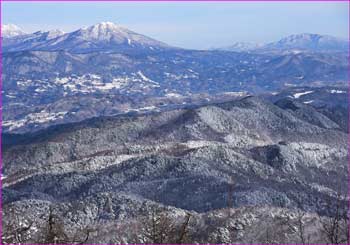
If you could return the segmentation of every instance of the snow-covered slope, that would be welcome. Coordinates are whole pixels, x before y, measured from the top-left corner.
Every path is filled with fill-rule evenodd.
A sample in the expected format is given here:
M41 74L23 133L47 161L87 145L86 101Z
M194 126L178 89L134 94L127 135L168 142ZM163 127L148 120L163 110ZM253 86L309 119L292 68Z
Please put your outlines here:
M63 50L61 49L72 51L90 51L113 50L136 48L157 49L167 47L169 46L161 42L129 30L125 28L110 22L104 22L85 28L80 29L76 31L59 37L45 44L50 50Z
M58 37L64 34L64 32L59 30L53 30L49 31L39 31L34 33L28 34L22 34L22 35L5 38L4 37L3 44L3 49L5 52L8 51L15 51L32 50L41 49L38 47L40 47L49 41Z
M4 43L5 51L33 50L52 51L64 50L72 52L83 52L106 51L119 51L135 49L139 50L143 49L152 51L171 47L166 44L140 34L134 32L111 22L103 22L86 28L85 27L70 33L65 33L58 31L42 32L38 32L19 38L11 38Z
M11 37L12 37L25 34L19 27L13 24L6 24L1 26L1 36L6 38Z

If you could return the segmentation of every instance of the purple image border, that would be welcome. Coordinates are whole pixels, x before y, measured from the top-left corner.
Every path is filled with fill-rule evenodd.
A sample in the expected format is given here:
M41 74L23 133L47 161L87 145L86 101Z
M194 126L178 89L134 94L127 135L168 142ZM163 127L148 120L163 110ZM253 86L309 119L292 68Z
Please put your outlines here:
M219 0L215 1L211 0L0 0L0 175L2 176L2 118L2 80L3 68L2 35L2 2L14 2L18 3L23 2L53 2L57 3L62 2L89 2L93 3L102 2L162 2L167 3L180 2L184 3L187 2L189 3L194 2L198 3L203 2L215 4L219 4L225 2L242 2L240 3L247 2L253 3L264 2L321 2L348 2L348 38L349 42L348 53L348 132L350 131L350 112L349 108L350 96L350 31L350 0ZM347 193L348 205L348 214L350 217L350 133L348 133L347 157L348 157L348 189ZM2 244L2 233L3 229L2 224L2 178L0 178L0 244ZM268 245L266 244L251 243L249 244L236 244L239 245ZM115 245L113 244L83 244L86 245ZM303 245L296 243L290 244L286 243L280 245ZM348 228L348 233L350 237L350 222ZM312 245L327 245L325 244L309 244ZM30 245L40 245L38 244L27 244ZM58 245L67 245L65 244L55 244Z

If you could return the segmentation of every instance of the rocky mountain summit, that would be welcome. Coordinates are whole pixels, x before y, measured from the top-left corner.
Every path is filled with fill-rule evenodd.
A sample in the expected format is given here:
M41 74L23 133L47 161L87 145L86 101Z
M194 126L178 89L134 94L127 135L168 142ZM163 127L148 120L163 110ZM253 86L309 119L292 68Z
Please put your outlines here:
M65 223L69 223L71 207L76 207L75 223L77 227L83 227L94 222L124 222L144 215L154 207L166 207L184 218L187 211L196 218L230 206L240 212L246 207L274 207L283 209L282 213L299 209L311 216L317 213L322 216L332 215L327 205L330 201L343 200L340 204L345 205L346 190L338 188L347 184L347 135L339 124L309 105L283 100L272 103L260 98L248 96L234 101L212 104L191 109L175 110L147 115L98 118L74 124L55 126L29 135L4 135L3 166L3 200L5 207L20 210L28 220L39 217L43 210L55 205ZM252 217L240 229L246 230L256 222ZM216 230L212 235L217 237L220 232ZM313 239L323 239L318 234ZM229 240L230 231L220 230L227 233ZM235 217L231 222L238 222Z

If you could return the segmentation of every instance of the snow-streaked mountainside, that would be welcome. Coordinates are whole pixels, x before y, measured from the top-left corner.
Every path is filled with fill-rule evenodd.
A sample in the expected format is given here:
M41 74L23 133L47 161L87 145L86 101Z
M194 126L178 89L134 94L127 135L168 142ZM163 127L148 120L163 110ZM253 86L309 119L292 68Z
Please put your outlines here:
M11 208L21 214L21 221L26 224L33 219L35 229L26 237L31 245L37 240L47 219L45 210L55 207L55 213L72 233L82 227L96 226L96 231L87 243L130 244L143 242L129 236L136 226L117 227L115 222L126 224L134 219L142 228L145 222L139 219L151 213L154 207L170 211L171 215L189 213L193 216L208 216L212 219L205 222L192 218L189 234L192 238L190 243L203 244L208 242L233 244L264 243L273 222L278 234L273 241L279 244L295 244L300 241L294 229L279 230L291 224L286 215L275 215L274 209L281 208L286 212L300 210L321 215L333 215L336 207L342 209L347 206L345 199L340 200L339 206L329 206L337 200L337 193L343 198L346 194L346 188L339 192L339 186L347 185L347 135L337 122L328 117L326 113L310 105L297 102L292 98L283 98L274 103L255 97L249 96L223 103L215 103L190 109L175 110L145 115L130 115L97 118L74 124L55 126L34 134L20 135L4 135L3 160L4 164L3 195L5 232L9 231L11 222L16 224L17 219L11 217ZM310 224L313 230L306 229L305 233L311 243L327 244L320 225ZM250 214L239 220L236 216L247 207L252 209L265 207L265 213L276 218L271 219ZM224 223L218 231L220 218L212 215L216 212L222 212L219 216L231 224ZM102 226L105 232L107 223L111 225L111 231L104 234L100 232ZM140 230L137 239L142 239L144 229ZM232 215L227 215L227 207L232 207ZM267 223L254 226L258 221Z
M45 43L60 36L64 34L64 32L60 30L53 30L49 31L38 31L34 33L28 34L23 34L18 36L5 38L3 40L3 50L6 52L10 51L13 52L18 51L31 50L36 49Z
M3 47L5 51L19 51L30 50L53 51L65 50L71 52L87 52L106 51L145 50L150 51L171 48L169 45L143 35L134 32L111 22L104 22L68 33L64 33L59 31L55 31L43 32L41 31L23 36L10 38L4 40Z
M341 220L336 242L325 237L324 222L335 217L347 217L346 189L339 188L347 185L348 93L348 52L337 52L332 38L303 35L286 38L266 48L251 49L245 44L236 45L236 52L221 50L189 50L172 47L109 22L105 22L69 33L59 31L39 32L4 38L2 86L2 138L3 228L2 241L6 244L154 244L208 244L298 244L350 244L345 223ZM165 235L150 236L159 226Z
M248 42L237 42L230 46L221 48L218 50L237 51L235 52L248 51L262 52L281 51L302 51L323 52L340 51L344 51L348 50L349 46L349 42L347 40L327 35L323 35L307 33L300 34L291 35L281 39L278 41L265 44L259 44Z
M13 24L6 24L1 26L1 36L7 38L21 35L25 34L19 27Z

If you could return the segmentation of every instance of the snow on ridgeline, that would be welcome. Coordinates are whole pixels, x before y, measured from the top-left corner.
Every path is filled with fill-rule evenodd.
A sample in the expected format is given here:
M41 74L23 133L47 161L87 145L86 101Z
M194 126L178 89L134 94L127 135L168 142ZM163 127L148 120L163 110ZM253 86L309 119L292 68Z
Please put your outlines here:
M131 112L142 112L155 111L159 111L158 107L154 106L144 106L146 107L134 108L125 110L126 113Z

